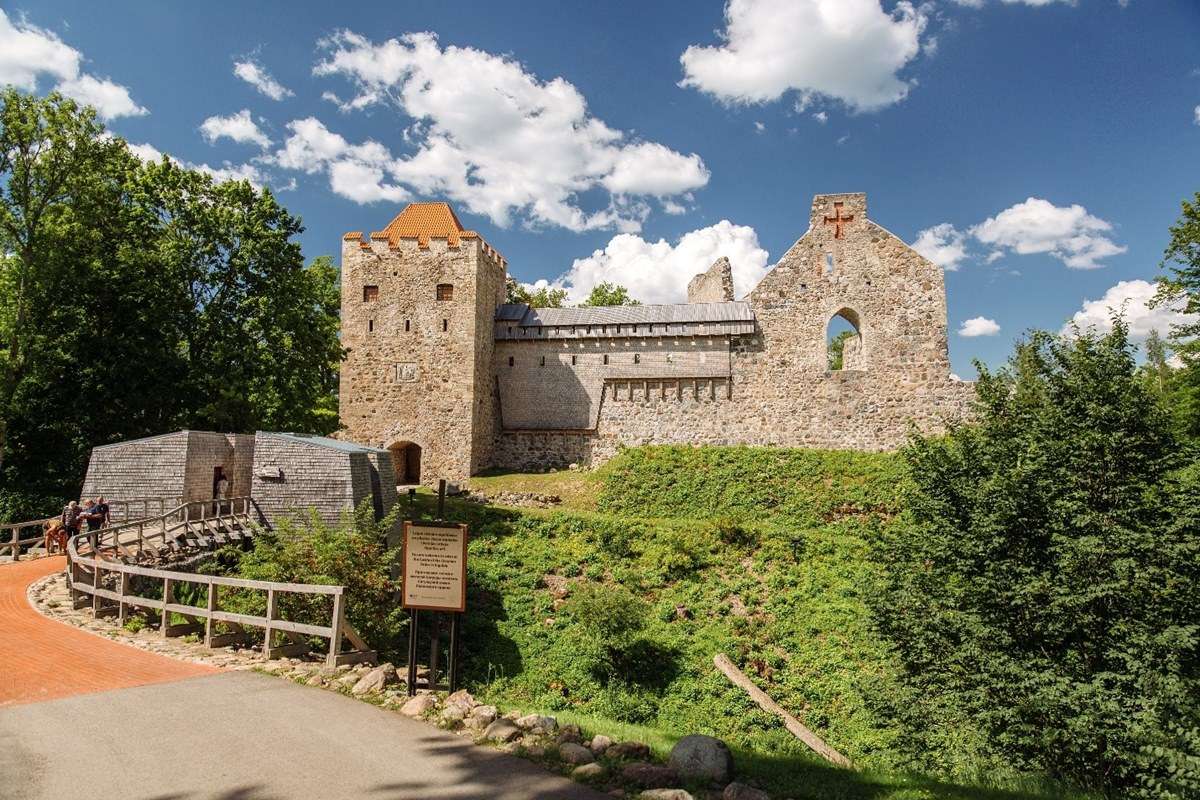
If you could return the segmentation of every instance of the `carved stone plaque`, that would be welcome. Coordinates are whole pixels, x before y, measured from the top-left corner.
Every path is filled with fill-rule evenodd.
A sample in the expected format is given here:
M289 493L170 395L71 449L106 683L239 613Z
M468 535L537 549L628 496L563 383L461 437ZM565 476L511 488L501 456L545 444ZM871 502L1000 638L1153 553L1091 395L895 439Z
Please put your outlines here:
M401 383L414 382L417 380L418 372L417 364L412 362L403 362L395 365L395 381Z

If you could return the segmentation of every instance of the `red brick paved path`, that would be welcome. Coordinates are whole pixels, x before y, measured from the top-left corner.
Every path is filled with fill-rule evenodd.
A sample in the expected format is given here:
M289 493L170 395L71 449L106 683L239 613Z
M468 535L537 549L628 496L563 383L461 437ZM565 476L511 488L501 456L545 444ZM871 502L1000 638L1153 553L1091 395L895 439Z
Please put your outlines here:
M42 577L65 568L65 557L58 556L0 565L0 707L107 690L176 680L216 672L215 668L174 660L114 642L43 616L31 607L26 596L27 586Z

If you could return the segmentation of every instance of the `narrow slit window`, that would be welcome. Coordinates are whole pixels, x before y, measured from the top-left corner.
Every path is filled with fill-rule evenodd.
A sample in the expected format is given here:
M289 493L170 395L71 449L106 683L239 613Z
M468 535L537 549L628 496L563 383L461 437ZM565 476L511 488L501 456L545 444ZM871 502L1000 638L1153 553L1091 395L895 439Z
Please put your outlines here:
M374 320L369 318L368 323L368 333L373 332L374 328Z
M443 283L436 286L436 299L439 301L449 301L453 299L454 288L452 284L447 284Z
M571 359L571 363L573 366L577 364L577 356L572 354Z
M508 356L508 365L510 368L514 366L514 357L510 356L509 358Z
M633 356L633 363L635 364L639 364L640 362L640 354L636 353Z
M443 319L442 324L442 329L444 332L448 330L448 319Z
M604 354L603 357L603 364L606 365L609 363L609 358L608 354Z
M378 300L379 294L379 287L376 285L363 285L363 302L374 302Z
M540 359L540 366L544 367L546 364L546 358L543 354Z
M411 321L407 319L405 321L404 327L406 332L409 332L411 329Z

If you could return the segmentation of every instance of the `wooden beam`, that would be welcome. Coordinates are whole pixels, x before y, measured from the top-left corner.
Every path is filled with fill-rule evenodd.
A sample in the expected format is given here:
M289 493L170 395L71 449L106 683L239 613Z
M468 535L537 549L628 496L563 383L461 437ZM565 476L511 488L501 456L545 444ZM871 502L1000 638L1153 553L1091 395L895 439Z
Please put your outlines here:
M723 654L717 654L714 658L714 664L730 681L743 690L764 710L781 718L786 728L817 754L835 765L853 770L853 765L848 758L829 746L817 735L779 705L760 689Z

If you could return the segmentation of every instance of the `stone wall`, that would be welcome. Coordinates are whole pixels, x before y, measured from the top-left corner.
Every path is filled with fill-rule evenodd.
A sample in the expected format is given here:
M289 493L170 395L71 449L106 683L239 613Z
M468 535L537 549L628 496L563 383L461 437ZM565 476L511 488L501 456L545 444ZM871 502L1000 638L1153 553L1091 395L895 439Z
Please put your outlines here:
M903 445L911 426L928 433L944 429L945 421L968 415L975 387L949 377L945 293L941 271L886 230L867 219L865 194L817 196L813 203L808 231L748 296L758 322L754 335L729 337L729 382L689 380L660 362L658 375L644 373L643 380L622 381L605 373L601 391L582 369L578 383L592 387L586 394L591 423L576 431L528 430L553 428L561 419L557 402L547 399L572 389L572 377L546 370L550 383L527 374L525 389L501 390L505 427L513 429L510 394L524 397L529 410L517 416L522 430L503 430L497 444L497 461L504 467L525 469L604 461L622 445L661 443L733 444L885 450ZM847 341L843 371L828 370L827 335L832 318L845 317L860 333ZM547 386L542 425L536 424L538 389ZM657 352L687 350L690 344L665 340Z
M478 237L458 239L453 247L446 238L430 238L424 247L415 240L402 240L395 246L385 240L344 239L342 257L342 342L350 351L341 368L340 414L348 439L386 448L413 442L422 448L422 482L435 485L438 478L459 480L490 465L496 428L493 377L493 315L504 294L504 266L499 256ZM438 285L453 286L452 299L437 300ZM377 299L364 300L365 286L377 287Z
M734 300L734 288L732 276L732 267L727 257L720 257L706 272L696 275L689 283L687 289L687 303L706 303L730 301Z

